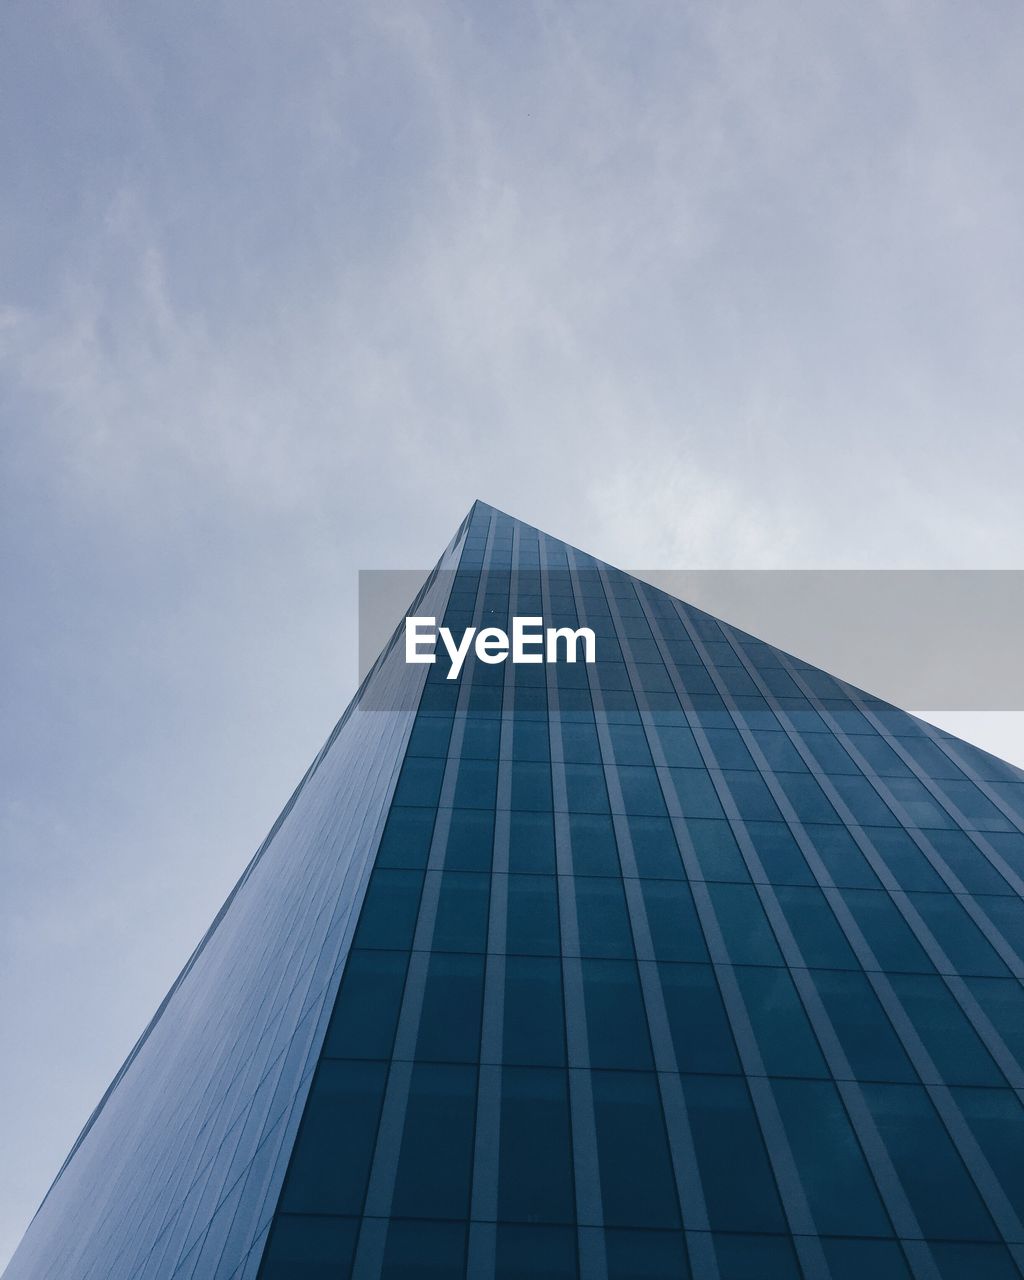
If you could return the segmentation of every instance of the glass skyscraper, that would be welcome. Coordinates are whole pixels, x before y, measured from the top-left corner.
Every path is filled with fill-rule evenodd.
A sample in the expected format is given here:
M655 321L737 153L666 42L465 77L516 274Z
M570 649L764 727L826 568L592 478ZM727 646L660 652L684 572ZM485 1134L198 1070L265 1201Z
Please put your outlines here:
M1010 1280L1024 1272L1024 773L484 504L475 504L411 609L460 631L528 615L596 631L596 664L488 665L471 658L457 681L446 680L446 664L408 666L397 631L79 1138L6 1273L8 1280L520 1280Z

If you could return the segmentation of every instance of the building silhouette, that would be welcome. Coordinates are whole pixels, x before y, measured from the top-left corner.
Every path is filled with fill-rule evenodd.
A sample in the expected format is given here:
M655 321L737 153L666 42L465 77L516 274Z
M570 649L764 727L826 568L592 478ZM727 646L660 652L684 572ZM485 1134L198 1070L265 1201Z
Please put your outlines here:
M6 1273L7 1280L520 1280L977 1280L1024 1275L1024 773L482 503L475 504L411 609L460 630L528 615L596 631L597 663L518 665L470 660L454 682L443 664L408 666L397 631L80 1136Z

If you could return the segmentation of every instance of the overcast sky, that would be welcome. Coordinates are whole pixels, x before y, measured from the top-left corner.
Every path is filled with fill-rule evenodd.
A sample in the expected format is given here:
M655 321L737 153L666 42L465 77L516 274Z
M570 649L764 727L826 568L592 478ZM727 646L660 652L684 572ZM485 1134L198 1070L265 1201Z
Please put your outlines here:
M9 1255L82 1123L354 690L356 570L431 564L476 496L625 567L1020 567L1024 548L1022 299L1024 8L940 0L434 3L115 2L10 0L0 11L0 351L3 721L0 1012L0 1264ZM956 721L985 746L1024 760L1024 729L1004 716Z

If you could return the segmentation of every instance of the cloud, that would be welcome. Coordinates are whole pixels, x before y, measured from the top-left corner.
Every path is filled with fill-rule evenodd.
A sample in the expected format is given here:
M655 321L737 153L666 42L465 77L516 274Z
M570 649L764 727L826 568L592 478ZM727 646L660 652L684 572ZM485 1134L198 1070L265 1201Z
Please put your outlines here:
M1021 205L1019 12L892 0L867 4L585 4L551 0L508 6L310 4L299 21L279 5L229 1L193 13L117 4L17 9L2 54L8 106L0 120L5 179L0 348L5 423L0 525L15 552L1 654L19 677L6 727L7 831L21 858L9 909L29 921L43 900L54 969L42 971L23 925L10 971L21 974L23 1015L69 972L68 1028L36 1028L11 1089L34 1122L33 1060L72 1061L75 1035L90 1043L46 1134L23 1132L13 1236L114 1065L118 1040L127 1045L353 687L355 570L430 562L477 495L624 566L1016 566L1024 535L1017 480L1021 470ZM87 1033L129 952L140 959L107 1035ZM87 921L92 942L59 941L61 910ZM102 900L114 882L126 911L110 916ZM81 870L62 886L51 872L64 859Z

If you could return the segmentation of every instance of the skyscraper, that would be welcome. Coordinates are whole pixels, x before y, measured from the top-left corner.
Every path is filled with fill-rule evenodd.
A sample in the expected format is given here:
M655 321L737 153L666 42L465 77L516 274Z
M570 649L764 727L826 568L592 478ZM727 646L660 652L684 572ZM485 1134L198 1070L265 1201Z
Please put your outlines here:
M596 632L596 662L518 665L470 660L454 682L443 664L408 665L397 631L80 1136L6 1273L8 1280L426 1280L430 1278L585 1280L1001 1280L1024 1275L1024 773L488 506L476 503L410 610L459 630L525 616Z

